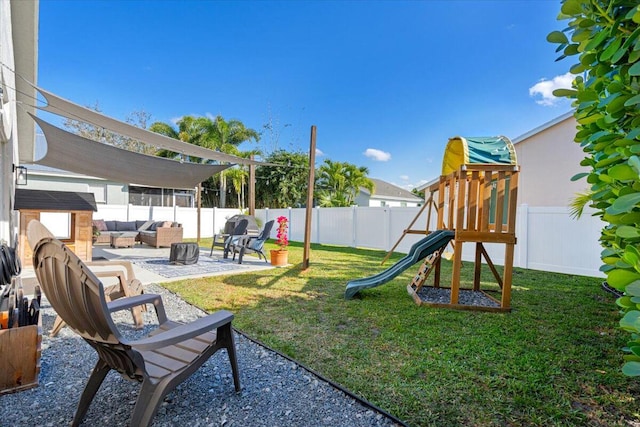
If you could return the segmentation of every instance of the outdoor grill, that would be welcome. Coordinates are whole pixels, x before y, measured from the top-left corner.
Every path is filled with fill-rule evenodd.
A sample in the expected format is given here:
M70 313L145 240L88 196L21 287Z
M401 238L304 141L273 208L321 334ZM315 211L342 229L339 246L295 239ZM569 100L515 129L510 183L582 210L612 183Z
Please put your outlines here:
M223 233L228 235L232 233L237 224L243 219L247 219L248 221L247 234L252 235L257 235L260 229L254 216L238 214L231 217L226 221Z

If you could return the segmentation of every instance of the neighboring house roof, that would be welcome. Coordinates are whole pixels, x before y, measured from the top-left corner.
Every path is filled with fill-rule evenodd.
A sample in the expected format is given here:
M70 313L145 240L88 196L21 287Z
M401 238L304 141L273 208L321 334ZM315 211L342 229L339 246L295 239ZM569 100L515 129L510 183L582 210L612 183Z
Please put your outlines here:
M98 211L93 193L54 191L28 190L26 189L16 189L15 196L15 204L14 208L17 210L26 209L46 210L69 211Z
M379 199L398 200L413 202L423 202L424 200L409 191L396 186L385 181L373 178L369 178L375 183L375 190L373 195L370 194L369 190L361 187L361 192L373 198Z

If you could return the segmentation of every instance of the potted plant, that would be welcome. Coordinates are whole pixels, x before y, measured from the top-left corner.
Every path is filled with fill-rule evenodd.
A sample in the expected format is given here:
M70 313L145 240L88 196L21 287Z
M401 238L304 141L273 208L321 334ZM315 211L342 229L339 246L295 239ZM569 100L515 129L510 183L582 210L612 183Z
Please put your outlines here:
M288 220L286 216L281 216L277 218L278 225L276 237L276 243L280 248L270 251L271 259L271 264L275 266L282 266L288 264L288 252L287 247L289 243L287 232L288 230Z
M92 229L92 242L95 243L96 243L97 240L101 233L97 226L93 224Z

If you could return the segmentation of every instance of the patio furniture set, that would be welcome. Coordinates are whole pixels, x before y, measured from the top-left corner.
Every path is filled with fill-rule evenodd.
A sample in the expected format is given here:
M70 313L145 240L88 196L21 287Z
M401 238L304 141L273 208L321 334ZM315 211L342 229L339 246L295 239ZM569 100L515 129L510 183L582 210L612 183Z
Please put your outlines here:
M162 247L171 247L171 243L178 243L182 242L183 236L183 229L180 223L169 221L117 221L93 220L93 226L99 233L95 238L94 244L109 244L113 247L132 247L137 242L143 243L157 248Z

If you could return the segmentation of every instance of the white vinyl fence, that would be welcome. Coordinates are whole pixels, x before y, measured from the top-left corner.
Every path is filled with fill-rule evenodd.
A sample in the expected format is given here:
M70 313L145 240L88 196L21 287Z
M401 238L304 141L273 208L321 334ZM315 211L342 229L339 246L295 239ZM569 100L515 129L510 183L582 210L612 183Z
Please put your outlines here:
M601 248L598 240L604 223L586 211L579 220L572 219L566 207L531 207L520 205L517 212L517 242L514 259L514 266L518 267L571 274L602 277L600 255ZM312 243L390 250L421 208L407 207L350 207L346 208L314 208L312 214L311 239ZM100 205L93 218L111 220L170 220L180 222L184 228L184 238L195 238L197 234L197 209L177 207L150 207L127 205ZM305 208L285 209L260 209L255 212L262 224L283 215L289 219L289 240L302 242L304 238ZM223 228L227 218L241 212L237 209L203 208L201 212L201 237L210 237ZM502 265L504 258L504 245L486 244L487 251L495 264ZM396 252L407 253L412 245L424 236L410 234L405 237L397 248ZM463 260L473 261L473 244L469 243L463 247ZM425 229L427 215L426 210L416 222L412 229ZM429 230L434 230L435 218L433 218ZM276 232L274 227L272 234L274 238Z

